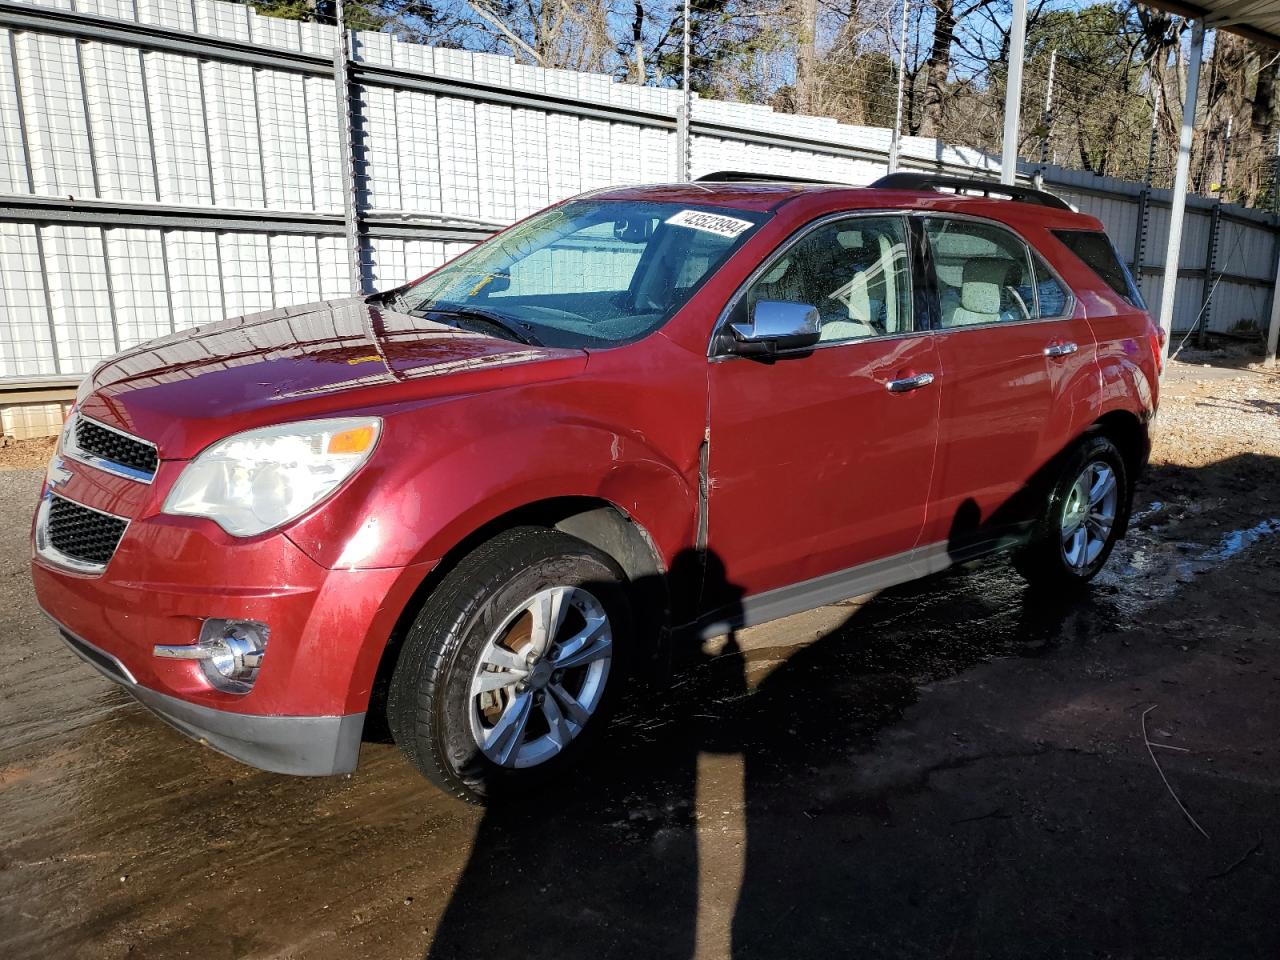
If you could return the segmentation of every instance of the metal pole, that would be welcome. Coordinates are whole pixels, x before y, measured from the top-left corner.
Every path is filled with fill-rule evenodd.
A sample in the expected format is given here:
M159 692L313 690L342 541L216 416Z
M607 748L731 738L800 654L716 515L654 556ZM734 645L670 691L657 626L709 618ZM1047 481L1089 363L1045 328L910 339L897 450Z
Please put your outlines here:
M363 293L362 249L356 180L356 159L354 145L354 133L349 84L349 34L345 27L343 0L337 0L335 8L337 39L334 54L334 72L340 148L345 235L347 248L349 280L353 294Z
M1008 75L1004 111L1004 120L1001 183L1012 184L1016 181L1019 118L1023 73L1026 20L1026 0L1013 0L1012 20L1010 34Z
M888 172L893 173L898 169L900 152L905 86L905 56L907 25L909 17L909 8L910 0L903 0L902 15L898 48L898 70L896 104L895 121L892 133L888 161Z
M690 0L684 0L683 7L682 66L682 104L678 121L677 139L679 164L682 178L687 181L692 179L691 146L691 111L692 99L690 82L691 46Z
M1165 258L1159 324L1165 334L1164 354L1167 358L1171 337L1187 192L1191 148L1196 112L1200 71L1203 57L1205 29L1203 20L1197 19L1193 24L1179 144L1171 206L1167 248Z

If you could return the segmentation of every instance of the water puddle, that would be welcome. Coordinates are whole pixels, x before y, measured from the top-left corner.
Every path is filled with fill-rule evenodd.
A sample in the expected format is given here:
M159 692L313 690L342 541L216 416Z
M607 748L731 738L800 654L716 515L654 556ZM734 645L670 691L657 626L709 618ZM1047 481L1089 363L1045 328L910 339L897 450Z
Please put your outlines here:
M1217 546L1204 554L1201 560L1210 564L1220 563L1232 558L1265 537L1280 532L1280 517L1262 521L1249 529L1233 531L1222 538Z
M1212 504L1179 504L1176 516L1163 502L1157 501L1134 513L1128 534L1118 545L1107 567L1097 578L1097 583L1114 587L1120 598L1138 606L1144 606L1172 595L1184 585L1232 560L1263 539L1280 533L1280 518L1267 518L1249 527L1229 531L1212 544L1175 537L1176 522L1211 510Z

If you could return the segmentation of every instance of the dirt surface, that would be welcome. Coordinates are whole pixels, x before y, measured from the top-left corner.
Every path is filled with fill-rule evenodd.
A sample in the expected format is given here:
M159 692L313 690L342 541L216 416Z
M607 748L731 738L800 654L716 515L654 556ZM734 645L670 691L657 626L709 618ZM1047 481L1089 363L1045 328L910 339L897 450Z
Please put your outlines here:
M26 440L15 440L9 437L0 437L0 470L43 469L48 462L56 446L57 437L44 437Z
M612 958L993 957L1276 957L1280 950L1280 659L1280 376L1260 371L1175 364L1167 380L1153 465L1141 485L1135 526L1098 585L1079 601L1036 599L1004 563L988 563L744 632L712 645L669 691L636 700L595 762L562 792L530 799L526 809L487 813L446 800L416 777L390 746L366 745L359 772L343 779L303 780L256 772L183 740L74 658L35 609L26 570L26 535L40 470L0 472L0 957Z

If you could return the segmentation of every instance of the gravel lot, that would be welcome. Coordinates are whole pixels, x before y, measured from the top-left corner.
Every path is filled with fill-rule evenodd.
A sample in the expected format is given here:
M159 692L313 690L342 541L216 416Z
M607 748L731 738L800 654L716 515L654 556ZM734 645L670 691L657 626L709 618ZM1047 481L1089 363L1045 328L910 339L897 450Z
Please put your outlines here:
M599 761L563 792L530 799L527 809L487 813L447 801L410 772L391 746L367 745L359 772L343 779L301 780L253 771L188 742L156 721L67 652L31 600L26 539L41 470L29 466L0 473L0 957L624 958L979 957L1274 957L1280 954L1280 738L1280 374L1220 365L1234 358L1185 356L1167 378L1153 465L1141 486L1135 528L1087 599L1052 604L1031 597L1004 563L989 563L748 631L717 643L667 691L635 704ZM0 465L36 455L7 447Z

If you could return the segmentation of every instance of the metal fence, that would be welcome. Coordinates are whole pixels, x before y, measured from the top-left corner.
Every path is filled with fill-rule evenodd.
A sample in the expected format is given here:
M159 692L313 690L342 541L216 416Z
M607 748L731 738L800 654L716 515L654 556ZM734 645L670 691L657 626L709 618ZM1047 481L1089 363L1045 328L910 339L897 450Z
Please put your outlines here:
M335 27L260 17L249 7L210 0L65 0L45 6L0 0L0 410L6 435L24 436L57 428L62 392L101 359L141 341L230 316L390 286L421 274L502 226L563 197L608 184L680 180L680 91L617 83L607 77L525 66L504 57L400 42L387 34L353 33L341 44ZM692 175L728 168L865 183L885 173L891 131L775 112L766 107L694 98L689 128ZM1267 316L1277 248L1271 216L1195 198L1183 250L1175 331L1200 321L1224 330ZM1156 302L1168 211L1167 194L1137 185L1046 166L1045 183L1103 221L1144 277L1144 293ZM993 172L995 159L973 150L906 136L902 167Z

